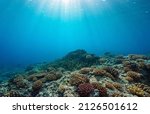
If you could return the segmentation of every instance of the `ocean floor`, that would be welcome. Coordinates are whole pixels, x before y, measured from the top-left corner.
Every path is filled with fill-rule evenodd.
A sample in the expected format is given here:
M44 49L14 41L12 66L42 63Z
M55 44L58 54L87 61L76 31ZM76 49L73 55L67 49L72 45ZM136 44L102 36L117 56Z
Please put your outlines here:
M19 73L13 73L9 80L1 81L0 84L0 96L3 97L150 97L150 56L146 55L139 55L133 54L125 56L121 55L114 55L108 52L101 56L95 56L97 55L87 53L85 50L77 50L67 54L66 56L60 59L50 63L44 63L27 66L24 71ZM1 71L0 73L1 77L5 76Z

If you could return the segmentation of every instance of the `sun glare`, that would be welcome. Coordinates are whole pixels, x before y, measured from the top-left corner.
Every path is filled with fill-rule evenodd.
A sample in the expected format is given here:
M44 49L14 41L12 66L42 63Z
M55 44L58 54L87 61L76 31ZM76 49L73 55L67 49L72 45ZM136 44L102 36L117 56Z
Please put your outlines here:
M35 4L38 10L38 12L43 12L47 14L45 15L55 16L59 16L59 17L64 19L78 17L82 17L85 9L86 7L91 13L94 10L98 9L101 5L101 3L107 1L105 0L29 0L29 2L34 4L34 6Z

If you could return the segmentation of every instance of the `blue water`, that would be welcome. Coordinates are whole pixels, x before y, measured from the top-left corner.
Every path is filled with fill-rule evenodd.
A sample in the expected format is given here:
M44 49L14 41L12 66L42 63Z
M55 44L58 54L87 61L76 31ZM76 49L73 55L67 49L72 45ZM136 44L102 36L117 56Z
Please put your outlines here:
M25 64L29 64L42 62L54 60L63 56L69 52L78 49L84 49L89 52L99 55L103 54L105 52L109 52L121 54L138 53L146 54L150 52L150 0L0 0L0 66L11 66L16 65L21 66Z

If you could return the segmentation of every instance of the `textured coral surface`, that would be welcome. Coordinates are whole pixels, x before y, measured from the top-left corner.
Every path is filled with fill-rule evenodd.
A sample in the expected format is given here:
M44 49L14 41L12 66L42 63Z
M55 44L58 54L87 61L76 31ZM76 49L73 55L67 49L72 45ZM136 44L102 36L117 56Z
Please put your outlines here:
M45 63L32 65L27 66L25 70L20 73L15 73L11 76L9 80L0 83L0 96L9 97L27 97L31 96L38 97L150 97L150 56L146 55L141 55L131 54L126 56L122 55L113 55L108 52L101 56L97 56L92 54L87 53L85 50L78 50L71 52L61 59L49 63Z

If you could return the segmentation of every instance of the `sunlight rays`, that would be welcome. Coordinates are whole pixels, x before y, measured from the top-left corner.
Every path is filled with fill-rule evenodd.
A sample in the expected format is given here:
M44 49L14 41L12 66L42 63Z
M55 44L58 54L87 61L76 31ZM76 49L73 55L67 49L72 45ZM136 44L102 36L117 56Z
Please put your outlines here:
M83 16L85 12L85 8L91 13L95 11L100 8L100 5L102 8L102 3L106 2L106 0L30 0L27 2L32 2L32 4L35 4L38 10L38 12L42 12L52 17L58 17L62 19L69 19L79 17L77 18L82 18L82 16Z

